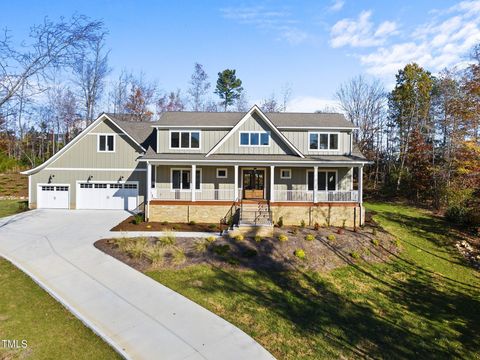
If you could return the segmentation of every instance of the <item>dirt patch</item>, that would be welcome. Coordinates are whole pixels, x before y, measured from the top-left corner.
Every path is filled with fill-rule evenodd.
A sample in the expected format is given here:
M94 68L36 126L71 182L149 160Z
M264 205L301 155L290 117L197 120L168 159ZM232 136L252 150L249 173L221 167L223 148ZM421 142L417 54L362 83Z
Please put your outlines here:
M219 266L249 269L282 271L300 268L323 272L361 261L373 263L386 261L391 254L398 252L397 242L392 236L372 223L357 231L334 228L321 228L316 230L312 228L292 227L276 228L272 237L260 238L247 238L211 237L207 239L183 238L175 238L174 233L169 234L167 242L164 238L153 237L114 239L104 239L95 243L96 247L125 263L141 271L163 268L181 268L196 264L207 263ZM161 253L160 258L152 259L151 252Z
M220 229L219 224L208 223L210 224L202 223L180 223L158 222L142 222L138 224L135 223L135 216L130 216L117 225L110 230L113 231L171 231L198 232L219 232Z
M28 198L28 176L14 172L12 173L4 173L0 174L0 197L5 198L3 199L9 198L13 199L18 198Z

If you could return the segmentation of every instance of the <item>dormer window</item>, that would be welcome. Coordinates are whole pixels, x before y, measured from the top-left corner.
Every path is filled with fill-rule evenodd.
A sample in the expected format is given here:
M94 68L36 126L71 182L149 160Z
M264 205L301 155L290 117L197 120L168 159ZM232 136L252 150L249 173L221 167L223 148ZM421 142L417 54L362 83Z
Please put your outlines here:
M261 147L265 147L270 146L270 133L268 132L256 131L245 131L239 133L240 139L240 146Z
M97 151L100 152L114 152L115 150L115 139L114 135L106 134L99 134L97 140Z
M309 132L309 149L312 150L322 151L323 150L338 150L339 146L339 133L331 133Z
M170 149L200 149L200 131L196 130L189 130L185 131L170 131Z

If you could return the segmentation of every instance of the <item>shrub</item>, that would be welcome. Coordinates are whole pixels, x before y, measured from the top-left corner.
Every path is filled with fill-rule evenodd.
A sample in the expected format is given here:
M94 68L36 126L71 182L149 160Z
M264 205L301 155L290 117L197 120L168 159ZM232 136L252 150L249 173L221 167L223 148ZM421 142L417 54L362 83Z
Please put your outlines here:
M189 225L194 226L192 225L196 225L196 222L192 220L189 222Z
M242 256L246 258L251 258L257 256L258 253L257 250L249 248L247 249L246 249L242 252Z
M336 238L334 234L331 234L327 236L327 239L332 242L333 242L337 239Z
M168 221L165 221L161 222L161 225L165 225L163 226L168 225Z
M298 258L303 260L304 258L305 260L306 255L305 251L302 249L297 249L294 251L294 255Z
M228 244L225 244L221 245L213 245L212 247L212 251L217 255L221 256L225 256L230 250L230 246Z
M209 244L209 242L205 240L200 240L196 242L194 247L196 252L201 253L203 253L207 251Z
M320 225L317 221L314 225L314 230L317 231L320 229Z
M374 246L379 246L380 243L378 239L372 239L371 242Z
M283 216L280 216L277 222L277 226L280 228L283 227L284 223L283 222Z
M342 221L342 228L345 229L346 227L346 221L348 220L344 219Z
M258 235L257 234L254 238L255 242L259 243L260 242L263 240L262 236Z
M122 252L126 252L127 247L130 240L130 239L123 237L122 238L118 238L113 240L113 242Z
M208 236L205 240L209 243L211 243L215 241L216 241L216 237L212 236Z
M239 265L240 261L236 258L229 256L226 260L228 264L229 262L229 264L234 266Z
M377 235L377 230L378 229L374 228L372 230L372 235L375 236Z
M186 258L186 256L184 252L181 248L175 247L174 246L172 253L172 262L175 264L181 264L185 262Z
M164 263L165 249L159 246L150 246L146 248L144 252L144 256L151 262L151 266L155 268L161 267Z
M356 260L360 258L360 253L357 251L352 251L351 253L350 251L350 256L355 259L356 259Z
M172 230L178 230L179 228L179 226L177 225L173 225L172 228Z
M165 235L159 238L158 241L162 247L163 246L175 245L176 241L176 237L174 233L170 232L166 232Z
M315 240L315 236L312 234L307 234L305 238L306 241L311 241Z
M304 220L302 218L300 225L302 228L305 228L306 224Z
M125 250L132 258L137 259L141 258L144 253L145 253L148 242L147 238L141 237L143 238L132 239L126 244L125 249Z
M288 241L288 237L286 235L282 234L280 235L279 235L278 239L280 242L284 242Z
M244 241L244 236L240 234L239 234L235 236L235 240L239 242Z
M341 235L344 234L344 229L342 228L338 228L337 230L337 234Z
M401 244L399 240L397 238L394 242L395 247L400 247Z
M18 211L21 212L28 210L28 201L20 201L18 204Z
M217 228L217 225L215 224L209 224L208 227L209 229L213 229L212 230Z
M144 219L143 215L141 214L137 214L134 216L133 223L136 225L138 225L142 223Z

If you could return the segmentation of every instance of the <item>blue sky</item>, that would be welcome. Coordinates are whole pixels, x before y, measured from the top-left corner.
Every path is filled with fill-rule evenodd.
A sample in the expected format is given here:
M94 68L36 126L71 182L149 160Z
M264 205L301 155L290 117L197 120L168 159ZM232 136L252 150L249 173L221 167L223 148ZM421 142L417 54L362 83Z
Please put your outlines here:
M447 66L462 65L467 59L470 47L480 42L480 1L356 1L352 0L304 1L131 1L124 0L114 1L50 1L4 1L0 15L0 27L8 27L17 41L26 34L30 25L40 22L45 15L53 19L77 13L103 20L109 32L107 46L111 50L110 63L114 70L112 77L123 68L138 73L142 71L146 77L155 80L162 90L186 89L195 61L203 64L209 74L211 82L215 82L217 72L226 68L235 68L252 103L267 97L273 92L279 95L283 85L289 82L293 91L289 111L312 111L331 104L337 87L351 77L361 74L380 79L387 88L393 85L395 72L408 62L415 61L435 73Z

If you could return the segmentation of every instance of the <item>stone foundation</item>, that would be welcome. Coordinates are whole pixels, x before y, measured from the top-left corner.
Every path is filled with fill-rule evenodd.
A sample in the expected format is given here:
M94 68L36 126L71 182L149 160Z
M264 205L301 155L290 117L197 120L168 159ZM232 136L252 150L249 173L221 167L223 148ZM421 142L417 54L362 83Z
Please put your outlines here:
M273 236L273 226L245 226L243 225L239 227L236 227L232 230L229 232L229 236L234 237L240 234L246 237L254 238L256 236L266 237L270 237Z
M171 222L187 223L191 221L194 221L198 223L213 223L218 224L231 208L231 205L187 205L183 204L179 205L166 205L150 204L149 221L160 222L166 221Z

